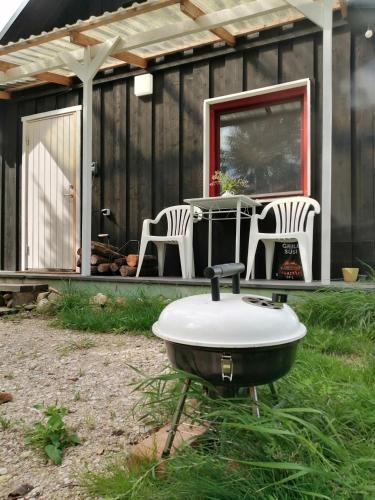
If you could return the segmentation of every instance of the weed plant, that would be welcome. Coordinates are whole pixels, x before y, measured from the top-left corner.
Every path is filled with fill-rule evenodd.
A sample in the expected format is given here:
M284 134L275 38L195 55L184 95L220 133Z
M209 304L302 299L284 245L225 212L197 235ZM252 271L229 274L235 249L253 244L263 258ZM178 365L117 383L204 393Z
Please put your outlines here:
M80 443L79 437L66 426L64 419L68 412L66 408L62 407L50 406L46 408L42 405L37 405L34 407L41 412L45 420L38 422L32 428L26 431L25 438L26 445L30 446L40 451L52 461L56 465L61 465L63 452L67 447L77 445Z
M357 259L360 265L361 265L365 272L366 279L369 281L375 281L375 268L373 267L369 264L365 262L360 259Z
M74 339L65 345L58 348L58 352L59 352L61 357L66 356L75 351L78 351L87 350L96 346L96 345L93 339L89 337L86 338Z
M48 311L48 314L54 317L53 324L58 327L67 328L78 330L98 332L115 332L119 333L128 332L141 332L146 334L150 334L151 326L157 319L168 301L162 297L147 297L144 293L124 298L123 303L116 302L116 296L108 295L109 299L104 306L97 305L92 303L90 294L70 288L67 288Z
M359 291L321 292L312 294L297 303L298 313L308 326L308 337L300 344L295 365L289 374L276 383L281 403L274 407L268 386L259 387L261 419L253 418L248 399L212 399L205 396L200 382L195 379L190 397L198 400L198 405L189 405L187 411L193 422L210 424L210 429L198 442L194 448L184 447L164 462L163 473L158 472L159 461L155 459L133 461L120 457L101 472L87 472L81 482L90 497L142 500L251 500L255 498L267 500L304 500L309 498L334 500L375 499L375 399L373 390L375 377L374 336L375 296ZM185 374L168 370L155 378L142 378L137 387L145 396L138 411L149 422L160 423L171 417Z
M4 416L5 415L0 414L0 430L4 431L10 429L12 425L12 424L11 420Z

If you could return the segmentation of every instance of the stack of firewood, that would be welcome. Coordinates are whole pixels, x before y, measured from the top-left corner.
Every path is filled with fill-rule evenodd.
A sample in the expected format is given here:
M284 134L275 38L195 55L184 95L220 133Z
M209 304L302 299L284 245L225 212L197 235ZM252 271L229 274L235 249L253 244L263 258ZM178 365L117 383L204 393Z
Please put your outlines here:
M129 276L129 277L137 275L136 274L138 263L138 254L130 254L125 257L126 263L120 266L119 271L121 276L125 277ZM141 270L141 274L145 276L157 276L158 272L157 264L157 260L155 256L151 255L145 255L143 261Z
M99 242L95 241L91 241L91 274L96 275L100 274L107 275L120 275L124 277L132 277L136 275L136 273L138 262L138 254L130 254L126 256L122 255L117 247ZM149 276L157 276L157 258L151 255L146 255L143 262L142 269L142 274ZM81 249L78 249L78 259L77 266L81 267Z

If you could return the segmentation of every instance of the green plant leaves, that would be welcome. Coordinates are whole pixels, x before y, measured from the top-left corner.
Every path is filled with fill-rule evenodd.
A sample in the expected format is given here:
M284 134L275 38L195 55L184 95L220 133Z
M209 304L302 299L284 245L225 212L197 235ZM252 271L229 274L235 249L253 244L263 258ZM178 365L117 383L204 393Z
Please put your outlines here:
M44 450L46 454L52 461L55 465L60 465L62 461L62 454L60 449L56 446L52 444L50 444L46 446L45 445Z
M61 465L63 450L68 447L80 444L79 437L68 428L64 421L64 416L68 415L68 410L63 407L50 406L46 408L42 405L35 405L35 408L42 413L44 420L34 424L33 428L26 431L25 438L25 444L41 451L56 465Z
M76 445L80 444L80 440L77 434L73 433L71 433L70 436L70 441L72 444L76 444Z

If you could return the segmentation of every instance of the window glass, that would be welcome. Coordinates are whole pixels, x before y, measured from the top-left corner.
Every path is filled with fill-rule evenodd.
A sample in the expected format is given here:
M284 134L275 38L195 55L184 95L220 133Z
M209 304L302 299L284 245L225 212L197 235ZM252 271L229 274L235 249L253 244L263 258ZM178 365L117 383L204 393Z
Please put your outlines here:
M225 172L234 177L246 178L249 186L242 190L247 194L266 195L271 194L300 192L302 171L301 164L301 98L291 101L280 103L269 103L265 105L241 109L231 112L221 112L219 116L219 137L220 143L219 154L220 170Z

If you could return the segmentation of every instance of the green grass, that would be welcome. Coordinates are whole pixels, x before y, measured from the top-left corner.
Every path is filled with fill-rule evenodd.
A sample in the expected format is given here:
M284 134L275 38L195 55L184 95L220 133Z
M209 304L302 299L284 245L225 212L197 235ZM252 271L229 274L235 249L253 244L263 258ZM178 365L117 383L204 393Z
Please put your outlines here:
M48 311L48 315L53 317L53 323L55 326L77 330L97 332L114 332L118 333L129 332L137 332L150 333L152 324L156 321L160 313L167 303L167 299L160 297L149 297L141 293L137 295L125 297L125 303L117 303L115 295L108 295L109 299L107 303L103 306L97 305L92 303L92 295L84 292L68 288L61 295Z
M296 304L295 308L302 322L310 326L318 327L349 333L353 331L359 331L364 334L375 340L375 293L366 291L349 289L347 290L318 291L307 295Z
M202 395L198 383L194 383L196 397L200 399L199 410L191 410L191 416L197 421L211 422L210 430L194 449L186 447L166 461L163 474L157 473L158 461L130 462L120 457L101 472L87 472L82 483L89 497L143 500L237 500L257 498L267 500L292 500L314 498L349 500L369 500L375 498L375 399L374 392L375 370L374 341L375 295L359 292L319 292L299 301L296 308L308 327L308 336L300 345L295 366L289 374L276 384L282 403L273 408L270 394L267 386L259 388L262 418L254 419L247 400L209 400ZM152 417L157 421L169 416L177 396L182 374L172 373L141 381L139 386L146 400L144 415L149 421Z

